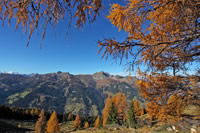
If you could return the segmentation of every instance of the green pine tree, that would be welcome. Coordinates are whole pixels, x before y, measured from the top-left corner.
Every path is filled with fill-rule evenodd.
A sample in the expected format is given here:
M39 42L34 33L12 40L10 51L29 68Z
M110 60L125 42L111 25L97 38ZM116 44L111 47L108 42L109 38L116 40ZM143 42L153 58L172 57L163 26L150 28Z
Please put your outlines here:
M135 128L137 127L136 117L135 116L135 112L133 102L132 100L131 103L129 106L128 114L128 118L126 122L127 122L127 125L130 129L130 127Z
M101 116L100 119L100 127L103 127L103 116Z
M114 103L112 102L109 112L108 119L107 120L107 124L116 124L117 122L117 111Z

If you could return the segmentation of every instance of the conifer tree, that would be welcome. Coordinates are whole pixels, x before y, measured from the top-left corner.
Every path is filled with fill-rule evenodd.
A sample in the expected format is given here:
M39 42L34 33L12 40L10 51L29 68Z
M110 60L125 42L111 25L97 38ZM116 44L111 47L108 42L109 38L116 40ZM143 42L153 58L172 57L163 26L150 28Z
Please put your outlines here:
M26 109L25 114L28 115L29 113L28 109Z
M143 113L143 109L142 109L139 101L137 100L132 99L134 105L135 115L137 116L141 116Z
M106 124L116 124L117 122L117 112L114 102L112 102L109 112L108 118Z
M127 106L126 99L125 95L120 92L117 94L117 96L115 104L117 111L117 116L118 124L122 125L125 121L127 112Z
M100 118L99 115L95 121L95 125L94 126L95 128L99 128L100 126Z
M77 113L74 123L73 128L76 129L80 128L80 126L81 122L78 114Z
M44 110L43 108L39 115L38 121L36 122L35 129L35 133L45 133L45 129L46 119Z
M35 116L38 116L39 114L38 110L39 109L35 108L34 113Z
M35 116L34 109L31 109L30 113L33 118Z
M108 118L110 109L112 102L110 95L108 95L108 98L107 98L103 112L103 125L104 127L106 123Z
M100 127L103 127L103 116L101 116L100 119Z
M134 108L133 100L132 100L129 106L128 115L127 123L129 128L131 127L136 128L136 120Z
M69 112L67 119L69 121L73 120L72 119L72 116Z
M47 121L47 125L46 129L47 133L60 133L60 126L57 119L56 112L54 111L51 116L48 122Z
M84 127L85 129L89 127L89 123L87 121L84 123Z
M114 94L112 97L112 102L115 103L116 102L116 98Z

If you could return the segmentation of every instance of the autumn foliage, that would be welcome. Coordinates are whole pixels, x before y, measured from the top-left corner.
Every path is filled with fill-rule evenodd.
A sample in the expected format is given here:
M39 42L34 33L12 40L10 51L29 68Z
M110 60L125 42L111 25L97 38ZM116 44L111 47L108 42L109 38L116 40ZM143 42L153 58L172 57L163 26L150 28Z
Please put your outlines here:
M44 109L42 109L39 115L38 121L36 122L35 129L35 133L45 133L46 119Z
M46 129L47 133L60 133L60 126L58 122L57 115L56 117L56 112L54 111L51 116L48 122L47 121L47 125Z
M127 109L126 96L120 92L118 93L117 94L115 104L117 112L117 119L119 124L123 124L125 122L127 111Z
M77 113L74 123L73 128L76 129L80 128L80 126L81 122L78 114Z
M95 121L94 127L97 128L101 127L100 126L100 118L99 115Z
M109 94L108 97L105 103L105 107L104 108L102 116L103 114L103 126L105 126L109 115L109 111L112 103L112 100Z
M195 67L199 70L200 45L199 41L200 35L200 25L199 20L200 16L199 12L200 4L198 1L184 0L170 1L172 0L164 0L158 1L154 0L150 1L138 0L128 0L122 5L114 3L107 17L114 26L118 27L119 31L123 30L129 34L125 40L121 42L114 38L106 38L103 40L98 42L100 48L98 53L103 52L102 58L112 56L114 59L119 60L127 59L128 69L130 72L136 68L139 68L137 72L139 77L137 83L140 95L144 98L146 102L148 116L151 120L158 119L165 122L181 120L184 116L182 112L187 104L191 105L200 106L200 97L199 99L200 89L198 83L200 82L200 78L198 72L191 75L191 67L194 72ZM135 112L140 115L139 111ZM137 111L137 103L136 105L136 109Z
M89 123L86 121L84 124L84 128L89 128Z
M132 99L133 104L135 113L136 116L140 116L144 114L144 111L142 107L141 106L140 102L137 100Z
M110 95L108 97L106 101L104 110L103 111L103 126L105 126L107 124L115 124L117 123L121 125L124 124L125 120L126 120L127 112L127 104L126 97L123 93L119 92L116 97L113 94L112 99Z

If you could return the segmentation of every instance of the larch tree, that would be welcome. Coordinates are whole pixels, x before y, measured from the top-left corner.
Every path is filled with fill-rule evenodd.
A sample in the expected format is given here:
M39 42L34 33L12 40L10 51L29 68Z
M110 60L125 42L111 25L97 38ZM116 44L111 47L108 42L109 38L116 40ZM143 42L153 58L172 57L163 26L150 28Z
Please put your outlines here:
M134 109L136 117L137 116L141 116L143 114L143 110L141 106L139 101L137 100L132 99L133 105L134 103Z
M38 116L39 114L38 109L36 107L34 111L35 116Z
M29 114L29 110L27 108L25 111L26 116L27 115Z
M95 121L94 127L97 128L101 127L100 126L100 117L99 115Z
M79 129L80 127L81 122L78 114L77 114L75 119L74 122L73 128L75 129Z
M150 1L140 0L127 0L124 5L117 4L113 4L109 14L107 17L114 26L118 27L119 31L123 30L128 33L127 38L121 42L114 38L106 38L98 42L100 48L98 53L103 52L102 58L112 56L114 60L120 60L127 59L128 70L131 71L138 67L139 80L137 81L137 85L139 88L139 93L147 102L147 112L151 119L159 119L165 121L171 121L170 118L175 119L169 110L176 110L176 113L179 113L178 117L181 117L181 109L188 104L191 104L196 106L200 106L200 89L198 84L200 81L200 76L196 74L191 74L190 68L194 69L194 65L199 69L200 47L200 2L197 0L159 0L161 1L154 0ZM169 105L170 97L174 95L176 99L173 104L178 106Z
M31 109L30 113L33 118L35 117L35 114L34 109Z
M125 122L127 111L127 106L126 99L125 95L120 92L118 93L117 94L116 100L115 104L117 112L117 119L119 124L121 125Z
M54 111L51 116L47 123L46 129L47 133L60 133L61 131L60 130L60 126L58 122L57 115L56 117L56 112Z
M39 115L38 121L36 122L35 129L35 133L45 133L46 129L45 131L46 123L46 119L44 109L42 109Z
M103 124L101 125L105 126L109 115L110 108L112 103L112 100L109 94L108 97L106 100L105 105L102 116L103 116Z
M89 128L89 123L86 121L84 124L84 128L87 129L85 128Z

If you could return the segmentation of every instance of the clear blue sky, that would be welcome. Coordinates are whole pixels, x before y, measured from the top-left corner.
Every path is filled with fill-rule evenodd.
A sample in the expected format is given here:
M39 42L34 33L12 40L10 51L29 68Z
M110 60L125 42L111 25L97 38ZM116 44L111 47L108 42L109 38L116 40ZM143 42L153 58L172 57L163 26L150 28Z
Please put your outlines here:
M1 27L0 34L0 72L15 72L27 74L34 73L47 73L61 71L65 72L69 72L73 74L83 74L87 73L91 74L100 71L105 71L114 74L119 74L124 75L125 73L124 66L119 64L115 63L110 59L106 60L105 59L101 60L101 55L97 54L98 50L98 46L97 41L102 39L105 37L115 37L120 40L122 40L128 35L123 32L118 32L118 29L111 24L104 16L109 12L103 11L94 23L85 25L83 30L81 29L77 29L72 25L70 29L68 39L66 35L68 23L67 25L65 21L58 24L54 27L54 31L51 27L48 27L47 33L42 45L42 48L40 49L41 34L34 34L31 39L29 47L26 46L28 36L20 29L15 32L15 25L11 22L10 28L6 25Z

